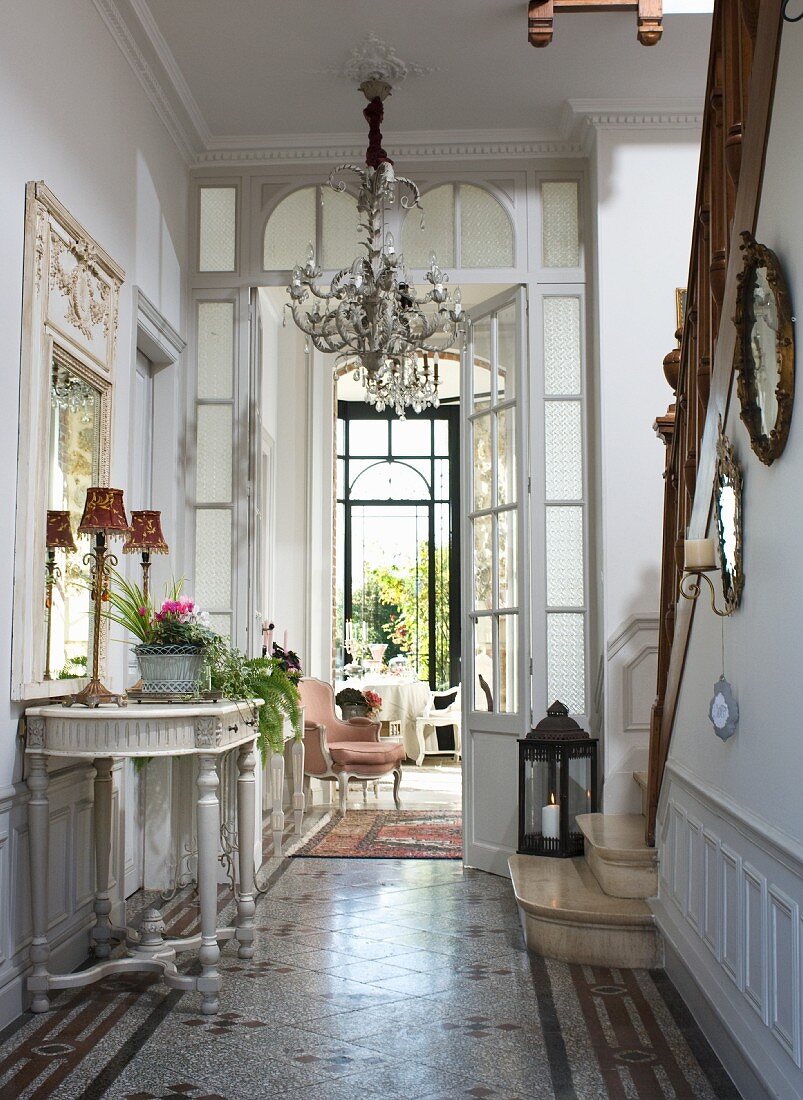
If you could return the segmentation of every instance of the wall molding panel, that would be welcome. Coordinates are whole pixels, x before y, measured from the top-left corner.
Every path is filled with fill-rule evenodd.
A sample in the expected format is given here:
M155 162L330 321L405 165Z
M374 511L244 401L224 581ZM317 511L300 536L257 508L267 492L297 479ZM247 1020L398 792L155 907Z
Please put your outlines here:
M81 763L51 772L50 782L49 937L55 966L72 969L86 958L88 950L87 930L93 924L94 872L92 766ZM28 949L30 942L30 911L27 806L29 795L26 783L22 781L0 791L0 895L10 899L10 904L0 908L0 1030L26 1009L27 1001L24 979L28 969ZM116 898L117 883L122 881L120 831L118 823L112 836L111 861L112 897ZM118 820L119 792L115 785L112 808L113 822ZM120 923L122 903L117 898L112 913L113 922Z
M650 714L655 694L659 623L658 615L641 613L629 617L609 636L604 653L604 731L605 777L604 808L607 813L640 813L641 794L633 779L633 772L646 770Z
M711 1043L738 1085L744 1069L707 1015L709 1010L719 1018L758 1078L766 1083L771 1096L803 1097L803 977L800 972L803 955L803 880L785 844L780 846L777 831L725 799L720 792L708 791L670 760L659 807L658 838L660 857L659 896L652 904L659 928L667 941L667 970L685 968L689 973L676 975L681 989L692 980L699 989L690 1004Z

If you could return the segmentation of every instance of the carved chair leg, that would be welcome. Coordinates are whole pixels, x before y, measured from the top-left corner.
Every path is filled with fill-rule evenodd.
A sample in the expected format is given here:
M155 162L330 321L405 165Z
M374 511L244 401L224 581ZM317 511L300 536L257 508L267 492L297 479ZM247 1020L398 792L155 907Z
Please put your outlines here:
M339 772L337 778L339 793L339 812L342 816L346 813L349 776L344 772Z
M402 806L399 794L399 790L402 776L402 770L400 766L393 771L394 779L393 794L395 806L397 810L401 810Z
M367 802L368 783L367 779L362 781L363 799L363 803Z
M378 780L374 780L373 784L374 796L378 801L379 795L379 784Z

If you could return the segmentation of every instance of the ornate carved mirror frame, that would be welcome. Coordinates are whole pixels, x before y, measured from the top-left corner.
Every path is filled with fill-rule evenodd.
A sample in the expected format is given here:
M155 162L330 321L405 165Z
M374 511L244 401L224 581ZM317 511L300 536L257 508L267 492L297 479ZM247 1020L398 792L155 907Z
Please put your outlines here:
M744 267L738 278L737 311L734 320L737 332L736 361L741 418L749 434L752 448L762 462L769 466L783 452L788 436L794 398L795 372L794 325L790 298L785 278L776 254L764 245L758 243L748 231L741 233ZM778 380L774 392L777 409L772 425L767 432L763 417L762 396L754 350L754 333L758 321L755 307L759 273L764 271L776 314L775 347Z
M741 467L735 455L731 442L725 434L720 420L717 442L714 505L721 576L725 606L729 615L739 607L744 584L742 520L742 497L743 477ZM725 530L725 513L731 514L732 529ZM728 555L732 558L733 569L727 567Z
M60 696L77 689L84 681L79 678L45 680L45 533L49 483L51 402L54 362L98 393L93 477L108 485L111 441L111 402L117 339L119 292L125 273L41 181L26 186L22 335L12 643L12 698L19 700Z

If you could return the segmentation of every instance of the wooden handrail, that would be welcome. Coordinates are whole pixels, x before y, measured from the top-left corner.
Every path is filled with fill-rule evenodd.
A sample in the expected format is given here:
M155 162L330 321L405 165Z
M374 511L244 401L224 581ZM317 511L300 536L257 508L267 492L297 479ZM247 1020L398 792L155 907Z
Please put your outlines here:
M781 33L783 0L716 0L713 21L686 309L679 348L664 359L664 371L675 392L675 401L654 427L666 446L665 483L657 694L651 713L646 831L647 842L654 845L657 808L673 727L696 603L678 598L685 538L705 538L712 505L718 418L726 419L732 385L736 332L734 322L738 273L741 268L740 233L756 226Z

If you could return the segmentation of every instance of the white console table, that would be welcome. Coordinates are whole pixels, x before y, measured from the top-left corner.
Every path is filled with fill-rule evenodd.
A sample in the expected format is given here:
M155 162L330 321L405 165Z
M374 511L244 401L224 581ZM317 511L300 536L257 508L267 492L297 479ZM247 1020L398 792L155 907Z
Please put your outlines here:
M222 980L218 967L221 941L237 938L239 958L250 958L254 955L255 873L255 726L245 705L225 701L213 704L185 705L142 704L125 707L67 708L60 705L35 707L26 711L32 938L30 953L32 969L27 988L33 993L31 1011L44 1013L49 1007L49 991L86 986L113 974L132 972L157 973L169 987L202 993L202 1014L217 1014ZM197 799L198 879L200 933L191 937L163 938L164 923L158 910L148 910L139 930L113 928L110 919L112 905L109 888L113 760L124 757L144 757L194 755L198 757ZM94 784L94 828L96 869L95 922L91 935L97 964L77 973L58 975L49 972L47 880L49 840L48 757L92 759L96 773ZM218 763L221 755L238 747L237 808L239 889L235 927L217 928L217 876L220 816ZM177 952L197 949L202 972L197 978L179 974L175 962ZM113 939L125 941L129 953L123 958L110 958Z

